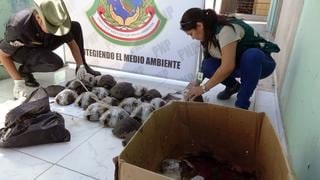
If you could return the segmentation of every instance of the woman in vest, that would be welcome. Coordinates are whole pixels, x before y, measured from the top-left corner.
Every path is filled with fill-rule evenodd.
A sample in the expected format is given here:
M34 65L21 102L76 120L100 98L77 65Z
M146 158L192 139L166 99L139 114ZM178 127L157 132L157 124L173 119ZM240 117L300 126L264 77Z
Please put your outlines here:
M276 64L270 53L280 51L278 46L265 40L256 33L251 26L236 18L218 15L213 10L209 9L204 10L199 8L191 8L184 13L180 22L181 28L184 32L192 38L200 41L203 47L204 53L204 58L201 69L203 76L209 79L203 86L196 85L191 88L188 93L189 98L200 95L208 91L219 83L221 83L227 87L217 95L217 99L224 100L229 99L233 94L238 93L235 106L244 109L248 109L250 105L250 99L257 85L259 80L267 77L274 71ZM240 84L235 78L240 78Z

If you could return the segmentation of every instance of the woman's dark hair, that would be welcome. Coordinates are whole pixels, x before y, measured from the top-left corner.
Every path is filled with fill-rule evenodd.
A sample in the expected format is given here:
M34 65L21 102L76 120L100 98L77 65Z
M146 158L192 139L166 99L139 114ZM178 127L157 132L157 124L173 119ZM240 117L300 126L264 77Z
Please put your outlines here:
M197 25L197 21L203 23L205 36L205 41L201 42L205 49L205 51L208 51L208 48L209 42L212 42L215 46L220 48L217 39L216 40L217 28L219 26L228 25L234 29L234 28L227 20L231 18L226 16L220 15L218 15L214 10L210 9L191 8L186 11L185 12L182 17L180 22L181 30L186 31L188 31L192 29L195 29Z

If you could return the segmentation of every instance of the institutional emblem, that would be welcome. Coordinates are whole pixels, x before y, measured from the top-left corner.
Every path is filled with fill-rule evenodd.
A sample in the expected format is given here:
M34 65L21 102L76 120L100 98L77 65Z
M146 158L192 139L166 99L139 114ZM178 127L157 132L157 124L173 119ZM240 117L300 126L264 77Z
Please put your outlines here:
M161 15L154 2L154 0L95 0L93 6L87 11L87 15L91 23L98 32L102 36L109 41L113 43L125 46L131 46L140 45L148 42L155 38L163 29L167 20Z

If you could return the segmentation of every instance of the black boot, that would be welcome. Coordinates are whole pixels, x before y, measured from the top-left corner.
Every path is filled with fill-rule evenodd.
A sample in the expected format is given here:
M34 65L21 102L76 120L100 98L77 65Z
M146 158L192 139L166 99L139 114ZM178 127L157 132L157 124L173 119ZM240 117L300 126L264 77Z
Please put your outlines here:
M238 92L240 88L240 83L238 82L232 87L227 87L217 95L217 99L221 100L225 100L229 99L232 95Z
M25 81L25 85L31 87L38 87L40 85L36 80L32 74L33 73L24 73L23 70L23 66L21 65L18 70L18 71L22 77Z
M101 75L101 73L92 69L92 68L85 63L84 64L85 68L87 72L87 73L91 74L95 76L97 76Z

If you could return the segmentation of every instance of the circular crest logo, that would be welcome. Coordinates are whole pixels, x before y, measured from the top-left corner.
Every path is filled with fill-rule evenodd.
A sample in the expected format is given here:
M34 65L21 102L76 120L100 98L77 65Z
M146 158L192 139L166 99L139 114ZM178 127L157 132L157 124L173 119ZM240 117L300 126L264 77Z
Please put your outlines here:
M160 14L153 0L95 0L93 6L87 11L87 15L91 23L100 35L102 35L104 38L113 43L125 46L131 46L144 44L150 41L156 37L163 29L167 20Z

